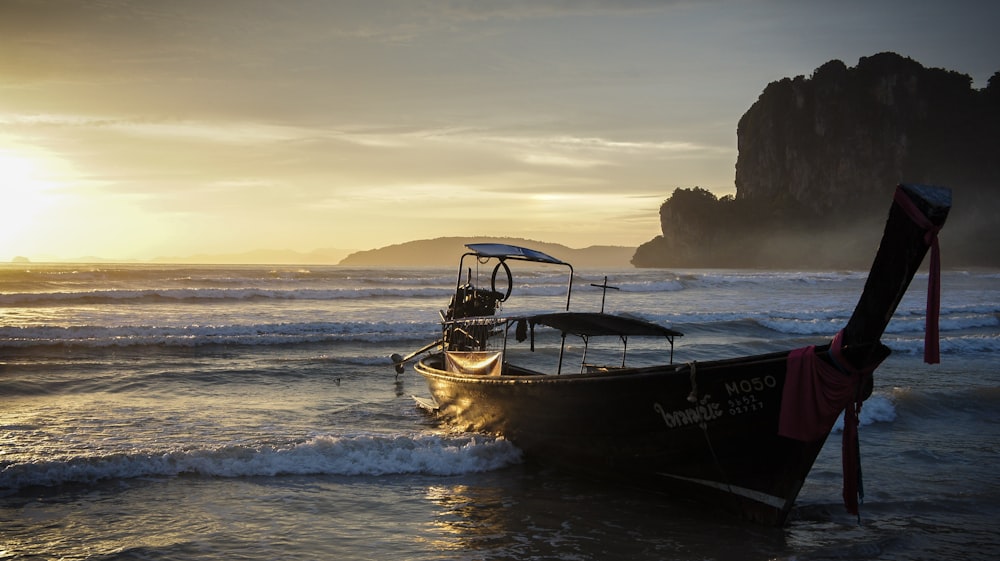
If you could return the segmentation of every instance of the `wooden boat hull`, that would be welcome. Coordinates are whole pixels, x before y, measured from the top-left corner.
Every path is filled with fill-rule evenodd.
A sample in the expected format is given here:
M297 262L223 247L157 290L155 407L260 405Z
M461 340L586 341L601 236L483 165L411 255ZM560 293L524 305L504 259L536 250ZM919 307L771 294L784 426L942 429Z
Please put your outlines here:
M763 524L783 524L825 439L807 443L778 436L778 421L788 352L697 363L693 380L690 365L672 365L613 372L551 376L470 376L444 371L441 355L428 356L414 366L425 377L444 421L464 430L502 435L532 457L580 471L593 473L718 505Z
M812 374L797 374L793 381L787 378L791 351L705 362L561 375L562 354L553 375L526 373L505 364L498 370L502 354L488 371L445 366L445 354L434 354L417 362L414 369L426 379L443 420L460 429L503 435L531 457L724 506L754 520L771 525L784 523L835 419L828 414L819 432L796 415L781 419L785 382L798 389ZM871 372L889 353L879 340L928 249L932 247L932 271L938 267L936 236L951 207L951 192L945 188L904 185L898 186L878 251L854 314L832 344L814 349L810 368L833 370L832 378L819 382L819 394L839 385L848 391L834 402L817 405L795 393L786 406L840 411L871 394ZM936 350L936 298L928 297L928 349L933 338ZM454 342L464 345L483 340L473 335L466 339L443 337L444 349L461 351ZM845 505L854 510L848 479L856 475L852 468L845 476ZM779 436L779 421L783 432L801 439ZM936 351L924 359L936 363Z

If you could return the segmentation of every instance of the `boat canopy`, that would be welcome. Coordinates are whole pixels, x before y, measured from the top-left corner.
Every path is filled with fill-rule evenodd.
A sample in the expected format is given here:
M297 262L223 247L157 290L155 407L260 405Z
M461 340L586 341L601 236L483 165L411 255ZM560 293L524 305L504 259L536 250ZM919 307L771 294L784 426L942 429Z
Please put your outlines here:
M602 313L570 312L537 315L526 318L532 325L541 324L558 330L565 334L570 334L584 337L597 336L617 336L621 337L638 336L661 336L666 337L672 341L673 337L682 336L682 333L641 319Z
M470 249L477 257L506 259L508 258L560 265L569 265L558 259L539 251L512 245L496 243L478 243L476 244L466 244L466 247Z

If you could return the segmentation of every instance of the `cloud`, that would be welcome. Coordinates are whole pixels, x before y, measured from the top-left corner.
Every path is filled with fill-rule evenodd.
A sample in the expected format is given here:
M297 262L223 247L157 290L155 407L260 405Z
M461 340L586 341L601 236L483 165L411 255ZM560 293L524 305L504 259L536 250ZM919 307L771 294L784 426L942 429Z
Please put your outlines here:
M924 62L963 71L995 66L998 34L983 31L991 5L964 0L952 4L850 1L847 9L822 2L615 0L172 0L0 0L0 148L9 143L62 163L60 178L75 178L75 191L92 212L114 208L112 219L157 224L163 243L192 231L194 245L211 236L212 227L232 223L246 229L245 244L265 220L275 232L359 235L369 244L486 226L483 207L500 217L487 225L503 235L521 228L572 237L585 224L614 224L638 244L661 201L676 187L702 186L720 193L732 192L737 122L770 80L807 73L833 57L849 62L889 47Z
M136 119L58 114L0 116L0 124L27 137L46 138L47 148L66 160L81 162L75 171L80 180L87 180L90 196L120 197L153 214L260 213L318 207L355 208L363 202L410 200L417 206L433 200L452 206L465 199L485 196L494 201L508 200L526 193L617 195L655 193L662 199L663 184L623 179L631 174L643 175L657 159L719 149L683 141L611 139L595 136L506 134L505 130L469 127L422 128L355 124L336 128L273 124L265 122ZM678 177L677 184L691 184Z

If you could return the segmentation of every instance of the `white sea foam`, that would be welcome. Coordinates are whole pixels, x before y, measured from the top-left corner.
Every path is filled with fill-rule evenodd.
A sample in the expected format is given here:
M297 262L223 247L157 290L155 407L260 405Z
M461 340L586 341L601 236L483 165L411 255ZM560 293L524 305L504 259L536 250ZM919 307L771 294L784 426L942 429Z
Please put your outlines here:
M866 278L867 274L860 272L833 272L827 271L805 272L791 271L787 272L777 271L726 271L720 272L693 273L682 277L691 282L705 286L760 285L772 285L777 282L786 282L796 284L818 285L824 283L839 283L855 281L860 281Z
M774 331L781 333L800 335L820 335L836 333L846 323L845 319L838 317L805 319L785 318L775 318L769 317L757 320L758 324Z
M850 317L845 310L817 310L797 314L783 311L778 315L769 315L755 320L762 326L781 333L804 335L818 335L835 332L845 325ZM964 309L955 311L945 309L939 320L939 328L941 332L947 332L988 327L1000 326L1000 319L992 309L983 313L971 312ZM922 311L908 315L898 315L893 318L885 329L885 333L892 334L919 333L925 329L926 317Z
M136 302L234 300L352 300L386 298L446 298L452 293L452 288L436 287L404 288L370 287L331 289L300 288L292 289L271 289L248 287L244 288L170 288L101 290L45 292L25 292L0 294L0 306L24 306L108 303L131 301Z
M976 335L950 336L942 336L939 340L940 353L947 354L1000 353L1000 336L978 334ZM895 352L911 354L919 354L924 352L924 339L920 337L910 338L891 338L883 339L883 343Z
M864 402L862 408L859 418L859 425L864 426L879 423L886 423L895 421L897 416L895 405L891 397L882 395L874 394ZM843 430L844 422L844 416L842 412L834 425L833 430L838 432Z
M674 292L686 289L684 283L678 279L667 279L669 280L650 281L632 282L616 283L609 281L610 284L625 292L642 293Z
M193 325L169 327L134 325L116 326L81 326L65 327L49 326L27 327L0 327L0 338L6 347L71 346L100 348L105 347L129 347L155 345L177 347L192 347L217 344L262 346L325 342L380 342L421 339L433 336L439 327L435 322L377 322L321 322L221 325Z
M345 476L405 474L451 475L495 470L521 462L521 451L505 440L476 435L462 436L410 435L360 435L348 436L318 435L304 442L280 446L249 446L241 445L204 449L124 453L39 460L24 463L0 464L0 488L9 492L31 486L51 486L72 483L92 483L100 480L188 474L217 477L301 475L341 475Z

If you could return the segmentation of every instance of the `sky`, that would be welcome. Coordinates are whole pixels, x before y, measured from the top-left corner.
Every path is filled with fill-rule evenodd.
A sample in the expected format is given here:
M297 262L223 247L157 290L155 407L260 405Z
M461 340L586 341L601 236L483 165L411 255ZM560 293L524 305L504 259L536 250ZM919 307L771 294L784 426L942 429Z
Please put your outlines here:
M22 255L34 260L77 259L86 256L125 260L269 250L367 249L440 236L512 236L579 247L594 245L636 246L659 235L658 207L676 188L700 186L720 196L735 193L736 123L770 82L811 72L836 58L853 67L861 57L891 50L921 63L968 74L979 89L1000 66L999 3L994 1L625 0L0 0L0 263Z

